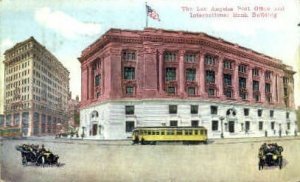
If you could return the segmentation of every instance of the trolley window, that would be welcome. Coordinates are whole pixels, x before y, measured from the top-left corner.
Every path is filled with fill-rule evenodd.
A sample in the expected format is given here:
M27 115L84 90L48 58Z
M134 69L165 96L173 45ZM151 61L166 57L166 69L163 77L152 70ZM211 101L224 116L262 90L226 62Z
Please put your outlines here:
M182 130L177 130L177 135L182 135L183 131L182 133Z
M194 130L194 134L197 135L198 135L198 130Z
M151 135L151 131L149 129L148 131L148 135Z
M159 136L159 131L158 130L155 132L157 136L158 134Z
M203 135L204 134L204 130L200 130L200 134Z
M152 134L152 135L156 135L154 134L156 133L153 129Z
M165 130L161 131L161 135L165 135L165 131L163 131Z

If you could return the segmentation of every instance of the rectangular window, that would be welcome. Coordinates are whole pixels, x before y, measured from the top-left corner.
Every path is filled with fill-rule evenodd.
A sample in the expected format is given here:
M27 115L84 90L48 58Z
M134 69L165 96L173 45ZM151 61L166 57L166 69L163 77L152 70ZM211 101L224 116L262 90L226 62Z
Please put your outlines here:
M196 69L186 69L186 81L195 81L196 75Z
M215 89L211 88L209 88L208 91L208 96L215 96Z
M259 81L255 81L254 79L253 84L253 91L259 91Z
M263 113L262 109L258 109L258 116L261 117L262 115L262 111Z
M274 130L275 128L275 122L271 122L271 129Z
M191 126L194 127L198 127L199 125L199 121L197 120L192 120L191 122Z
M169 105L169 114L177 114L177 105Z
M214 57L210 55L205 55L205 64L208 65L214 65L216 62L216 57Z
M125 106L125 114L128 115L133 115L134 113L134 106Z
M271 78L271 72L270 71L266 71L265 74L265 78L266 80L270 80Z
M239 65L238 70L240 71L238 72L245 73L246 73L247 67L246 65Z
M134 51L130 51L126 50L127 51L123 51L122 56L122 60L127 61L132 61L136 60L136 53Z
M128 132L132 132L135 126L134 125L134 121L126 121L126 127L125 131Z
M230 89L225 89L224 92L224 96L225 94L226 98L232 98L232 90Z
M248 131L250 130L250 123L251 122L247 121L245 123L245 130Z
M253 70L252 68L252 75L255 76L259 76L259 69L258 68L254 68Z
M176 80L176 68L166 68L166 76L165 77L166 81L171 81Z
M194 96L196 93L195 94L196 90L195 92L195 87L188 87L188 95L190 96Z
M133 95L134 88L131 86L127 86L126 89L126 95Z
M196 55L191 53L187 54L185 54L184 58L185 62L192 63L196 62Z
M176 53L174 52L165 52L164 55L164 61L176 61Z
M232 76L229 74L224 74L223 77L223 81L226 87L227 86L231 86L232 84Z
M176 91L175 87L170 86L172 87L167 87L167 93L170 94L175 94L176 92Z
M211 106L211 114L218 114L218 107L216 106Z
M246 89L246 78L242 77L239 77L239 88L242 89Z
M212 131L218 131L218 122L219 124L218 120L213 120L212 123Z
M287 122L287 130L290 130L290 122Z
M261 121L259 121L259 131L262 131L263 129L263 122Z
M232 69L232 61L228 60L224 60L224 68L227 69Z
M249 109L248 108L244 108L244 116L249 116Z
M271 118L274 117L274 110L270 110L270 116Z
M286 119L289 119L289 112L286 112Z
M176 127L177 125L178 127L178 121L176 120L171 120L170 122L170 126Z
M206 80L205 78L206 82L207 83L215 83L215 72L210 70L206 70Z
M135 68L133 67L124 67L124 79L129 80L134 80L135 78Z
M287 97L288 95L288 90L285 86L284 88L284 96Z
M287 77L283 77L283 81L284 85L288 84L289 80Z
M266 83L265 86L265 93L270 93L271 91L271 87L270 83Z
M99 86L100 84L100 75L96 75L95 78L95 86Z
M191 114L198 114L198 105L191 105Z

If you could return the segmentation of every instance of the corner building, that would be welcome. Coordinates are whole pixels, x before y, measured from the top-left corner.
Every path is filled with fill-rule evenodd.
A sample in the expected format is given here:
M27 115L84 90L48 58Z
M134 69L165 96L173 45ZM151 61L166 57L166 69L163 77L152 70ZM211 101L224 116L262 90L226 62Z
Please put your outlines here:
M5 58L4 62L5 68L5 91L4 89L5 97L4 110L5 118L4 127L9 128L13 127L18 128L19 127L23 136L52 135L56 133L57 124L64 123L66 119L67 99L69 91L69 72L57 59L54 55L32 37L22 42L18 43L13 47L5 51Z
M281 61L230 42L202 33L197 33L147 28L141 31L129 30L111 29L83 51L80 58L82 74L82 80L80 122L80 132L89 138L110 139L123 139L130 137L132 129L139 126L206 126L209 138L232 137L247 137L293 135L296 130L296 118L294 106L294 83L293 76L294 72L290 66L285 65Z

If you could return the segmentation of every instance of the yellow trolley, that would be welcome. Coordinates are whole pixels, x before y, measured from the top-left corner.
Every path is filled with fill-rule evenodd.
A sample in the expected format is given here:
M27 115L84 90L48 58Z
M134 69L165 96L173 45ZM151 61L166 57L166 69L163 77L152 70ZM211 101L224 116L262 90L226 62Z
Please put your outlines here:
M207 143L207 129L203 127L199 126L200 127L138 127L133 130L132 135L132 140L134 144L155 144L158 142L182 142L188 144Z

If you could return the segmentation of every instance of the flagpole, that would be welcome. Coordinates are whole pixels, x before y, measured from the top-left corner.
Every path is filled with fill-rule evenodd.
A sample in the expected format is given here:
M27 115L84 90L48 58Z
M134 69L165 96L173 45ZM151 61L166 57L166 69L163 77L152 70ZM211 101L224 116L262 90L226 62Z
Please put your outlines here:
M148 15L147 2L145 2L146 14L146 29L148 26Z

